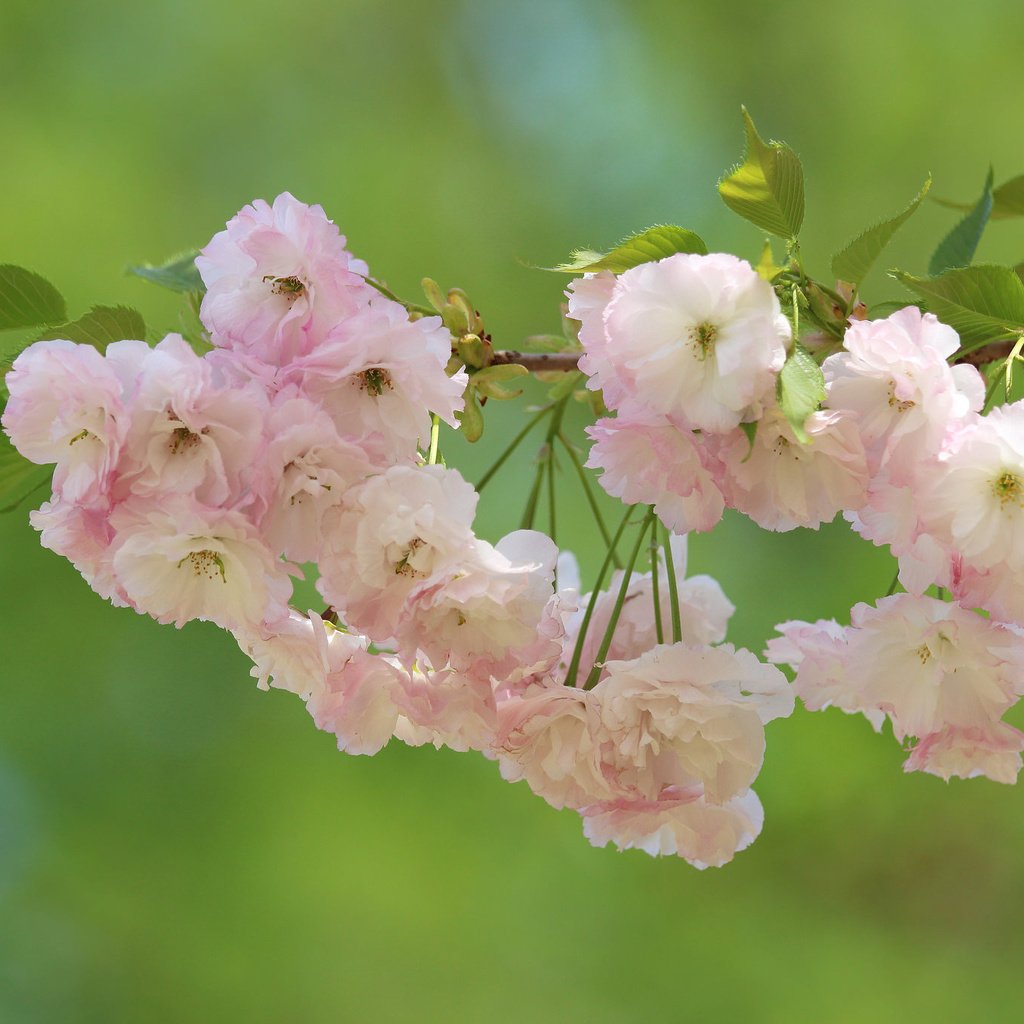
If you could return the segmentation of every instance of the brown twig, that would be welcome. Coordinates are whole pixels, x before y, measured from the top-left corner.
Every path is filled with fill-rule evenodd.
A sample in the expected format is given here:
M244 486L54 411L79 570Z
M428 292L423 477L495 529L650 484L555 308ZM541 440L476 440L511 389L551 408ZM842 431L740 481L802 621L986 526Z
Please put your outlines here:
M1006 358L1010 353L1015 343L1015 339L1002 342L991 343L954 359L954 363L966 363L976 366Z
M578 361L582 353L576 352L532 353L520 352L512 350L494 351L492 365L516 364L524 366L529 372L546 371L557 371L570 372L578 369Z

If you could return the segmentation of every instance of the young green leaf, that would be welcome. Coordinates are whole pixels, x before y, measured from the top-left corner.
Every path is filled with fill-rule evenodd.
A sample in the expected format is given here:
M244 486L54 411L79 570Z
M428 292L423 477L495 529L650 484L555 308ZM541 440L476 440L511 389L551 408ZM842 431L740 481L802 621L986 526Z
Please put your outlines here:
M891 271L893 276L923 300L929 309L945 323L956 329L965 345L975 346L1024 331L1024 283L1010 267L982 264L953 270L933 278L918 278L901 271Z
M460 429L468 442L476 442L482 436L484 425L482 413L475 394L471 389L465 394L465 405L461 413L457 414L460 424Z
M672 225L658 225L623 240L613 249L606 253L583 249L574 251L570 262L546 269L559 272L576 274L606 270L617 274L644 263L656 261L677 253L706 254L708 250L704 241L692 231Z
M127 267L126 273L137 276L172 291L178 292L203 291L205 287L194 262L199 250L193 250L178 255L159 265L144 263Z
M799 232L804 214L804 185L802 168L798 157L786 144L777 142L763 143L745 106L742 110L747 140L747 146L744 161L719 182L718 188L723 200L733 211L763 230L784 238L795 238Z
M74 321L50 327L35 339L39 341L57 339L63 339L92 346L103 354L110 343L123 340L144 340L146 336L146 326L141 315L132 308L120 306L116 307L94 306L81 317Z
M12 511L33 493L48 483L53 470L53 466L40 466L25 459L13 446L5 434L0 431L0 513Z
M770 239L766 239L764 243L760 257L755 269L759 276L771 283L785 268L775 263L774 255Z
M932 256L929 266L929 275L935 277L949 270L969 266L972 260L990 216L993 204L993 172L990 167L981 197L971 210L949 233L938 246Z
M808 416L818 409L826 394L823 372L808 351L799 342L795 343L779 375L777 386L777 395L780 408L787 418L798 440L802 443L807 443L809 439L804 429L804 424Z
M16 265L1 265L0 270L0 330L42 326L63 321L67 316L65 301L59 291L44 278Z
M883 221L868 229L852 241L832 259L832 272L835 278L856 285L861 284L880 254L889 243L896 232L915 212L928 192L931 185L930 175L917 195L904 210L893 218Z
M992 197L993 201L990 219L994 220L1005 219L1024 216L1024 175L1019 175L998 186L993 192ZM937 197L934 201L940 205L950 208L962 210L971 210L971 204L955 202Z

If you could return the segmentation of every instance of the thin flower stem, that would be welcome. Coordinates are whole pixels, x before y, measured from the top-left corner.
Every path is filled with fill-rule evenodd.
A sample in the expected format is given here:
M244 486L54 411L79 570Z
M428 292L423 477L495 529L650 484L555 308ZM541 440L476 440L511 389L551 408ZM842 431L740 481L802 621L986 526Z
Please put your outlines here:
M899 584L899 571L897 571L885 595L885 597L891 596L895 593L896 589Z
M433 465L437 463L438 457L440 420L437 414L431 414L431 427L430 442L428 456L428 464Z
M636 541L623 570L623 577L610 618L592 667L583 688L587 690L592 689L598 682L603 665L611 646L612 641L632 579L633 570L650 523L654 518L653 509L649 509L638 531Z
M529 433L539 422L553 410L554 404L543 407L533 416L513 439L476 485L478 494L494 476Z
M556 514L555 467L554 452L553 447L549 452L547 463L548 516L549 520L549 535L553 543L557 546L556 527Z
M553 498L553 463L554 441L559 430L569 396L565 396L554 407L554 411L544 445L538 454L537 469L521 522L520 529L532 529L545 473L547 469Z
M659 550L658 533L658 519L652 519L649 546L649 553L651 568L652 598L655 623L656 639L659 645L664 644L664 636L661 611L658 557Z
M616 569L621 569L621 563L611 544L611 538L602 516L594 494L586 475L584 468L575 450L563 432L559 431L558 437L575 469L590 508L606 546L612 550L612 559Z
M671 549L671 534L666 528L663 535L663 544L665 556L667 578L671 604L671 612L673 643L680 643L682 638L681 617L678 593L678 584L674 562Z
M612 552L622 534L635 507L629 505L613 538L594 584L590 599L579 628L573 653L567 672L565 686L575 687L586 633L593 615L603 582L612 561Z

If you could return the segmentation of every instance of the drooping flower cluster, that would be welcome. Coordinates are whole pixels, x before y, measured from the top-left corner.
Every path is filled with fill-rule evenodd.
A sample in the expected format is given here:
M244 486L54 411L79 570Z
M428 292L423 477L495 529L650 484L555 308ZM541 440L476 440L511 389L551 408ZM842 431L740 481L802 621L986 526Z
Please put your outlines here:
M698 866L723 865L758 836L764 816L753 786L764 759L766 723L791 713L796 693L812 711L834 705L915 741L906 769L1014 781L1021 766L1024 735L1002 721L1024 686L1024 408L1016 404L982 416L984 381L974 368L948 365L960 343L954 331L912 307L879 321L851 321L840 350L824 359L825 401L797 424L782 398L784 368L796 349L773 285L734 256L679 254L627 270L586 275L570 286L569 313L580 323L581 369L613 413L587 429L604 490L630 505L650 506L631 557L606 587L581 596L572 559L541 532L520 529L492 544L473 532L478 493L459 473L424 455L438 420L456 425L470 377L452 353L485 350L458 342L440 317L417 316L378 289L323 211L284 195L243 208L195 261L207 287L200 312L211 346L200 356L181 336L114 342L104 352L68 341L38 341L17 357L2 425L19 451L34 462L55 464L52 498L31 516L44 544L69 558L101 595L165 623L209 620L230 631L253 662L257 683L297 693L315 722L351 754L373 754L390 740L482 751L551 805L575 809L591 842L682 856ZM686 577L686 532L710 530L730 506L770 530L816 527L842 512L862 536L893 549L907 593L853 609L853 624L784 622L767 658L797 670L792 688L777 667L723 641L733 606L710 576ZM292 579L315 562L325 612L292 609ZM646 528L658 553L646 574L636 566ZM931 585L952 590L951 603L923 596Z

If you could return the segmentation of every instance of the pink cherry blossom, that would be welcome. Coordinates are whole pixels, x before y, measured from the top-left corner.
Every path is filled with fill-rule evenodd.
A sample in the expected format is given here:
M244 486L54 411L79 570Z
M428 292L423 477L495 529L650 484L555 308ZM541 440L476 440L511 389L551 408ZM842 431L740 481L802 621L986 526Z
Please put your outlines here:
M722 866L753 842L761 832L764 815L761 803L753 791L748 791L722 804L709 804L703 797L700 786L686 788L666 787L656 800L622 799L594 804L582 809L585 835L595 847L612 843L621 850L637 848L653 856L678 855L699 869Z
M319 206L308 206L285 192L276 198L272 206L259 199L243 208L205 248L195 262L207 288L200 313L216 344L243 351L270 365L282 366L317 346L331 329L368 303L377 292L359 276L367 271L364 263L353 259L345 247L345 240Z
M671 530L678 533L709 531L721 518L725 505L721 489L721 467L699 435L662 418L626 413L612 419L606 418L587 428L587 433L594 441L587 463L590 467L604 470L599 481L606 492L628 504L653 504L660 520Z

